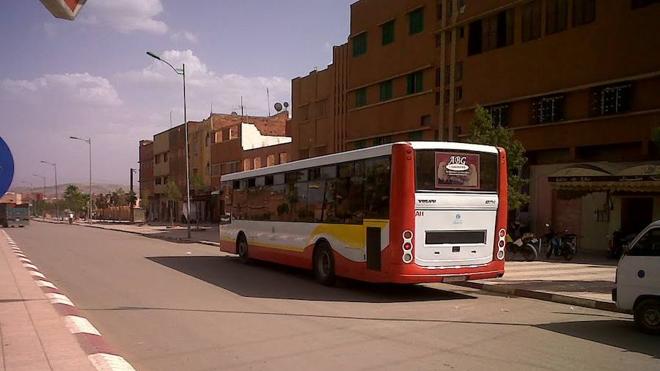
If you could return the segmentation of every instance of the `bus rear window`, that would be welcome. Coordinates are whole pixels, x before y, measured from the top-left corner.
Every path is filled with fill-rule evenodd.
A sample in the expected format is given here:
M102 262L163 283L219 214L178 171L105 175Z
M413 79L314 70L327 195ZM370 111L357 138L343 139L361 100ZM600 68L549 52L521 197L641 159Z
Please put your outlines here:
M460 191L497 192L498 158L497 154L460 151L422 150L416 152L416 191Z

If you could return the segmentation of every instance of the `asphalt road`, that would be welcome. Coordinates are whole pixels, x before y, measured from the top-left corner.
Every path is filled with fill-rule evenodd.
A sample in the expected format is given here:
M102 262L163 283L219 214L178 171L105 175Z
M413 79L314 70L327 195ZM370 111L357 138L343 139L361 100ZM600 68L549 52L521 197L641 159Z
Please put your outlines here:
M178 244L122 233L76 226L34 223L28 228L7 230L19 246L47 277L69 296L115 348L139 370L232 370L236 369L299 370L500 370L554 369L559 370L660 370L660 339L636 332L629 316L522 298L511 298L448 285L412 286L370 285L343 281L337 288L319 286L308 273L266 264L242 265L233 257L219 253L214 247L195 244Z

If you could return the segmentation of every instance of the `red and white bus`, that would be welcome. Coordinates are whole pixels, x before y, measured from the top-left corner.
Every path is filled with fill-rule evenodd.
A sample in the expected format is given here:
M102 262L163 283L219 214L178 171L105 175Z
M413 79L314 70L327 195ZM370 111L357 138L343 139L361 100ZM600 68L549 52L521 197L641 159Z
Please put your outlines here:
M318 281L331 285L337 276L365 281L403 283L449 282L500 277L504 272L504 254L507 218L507 167L505 150L495 147L451 142L400 142L302 160L276 166L226 175L221 177L221 192L225 213L220 228L220 251L237 254L244 261L250 259L263 260L313 270Z

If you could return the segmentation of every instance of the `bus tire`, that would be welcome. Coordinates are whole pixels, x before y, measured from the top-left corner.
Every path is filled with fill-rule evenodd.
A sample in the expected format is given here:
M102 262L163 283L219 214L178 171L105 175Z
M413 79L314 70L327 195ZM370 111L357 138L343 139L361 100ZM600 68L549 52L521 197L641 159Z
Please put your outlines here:
M334 257L329 243L325 241L320 241L314 249L313 260L313 269L316 280L320 283L326 286L333 286L336 281Z
M237 240L236 247L236 251L238 255L241 262L245 264L249 262L249 249L248 245L247 240L244 234L241 232L238 237Z

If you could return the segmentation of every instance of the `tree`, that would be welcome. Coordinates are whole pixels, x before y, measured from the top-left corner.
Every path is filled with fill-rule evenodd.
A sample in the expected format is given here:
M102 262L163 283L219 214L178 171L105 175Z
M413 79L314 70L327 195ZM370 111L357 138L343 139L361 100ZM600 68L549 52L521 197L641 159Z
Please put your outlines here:
M89 199L89 195L82 193L77 186L73 185L69 185L66 189L64 193L64 199L66 207L72 211L77 214L81 213L82 211L86 211L87 205Z
M175 203L181 200L182 196L180 191L178 187L174 181L170 180L166 185L165 194L165 198L168 202L168 206L170 217L170 221L173 226L173 207L170 207L170 202Z
M474 117L471 123L471 131L467 141L471 143L499 146L505 149L507 154L508 170L508 205L511 210L517 209L529 202L529 196L522 192L522 188L528 183L527 179L522 178L521 173L523 166L527 163L527 159L525 155L525 150L521 142L514 138L512 130L494 124L491 116L482 106L477 106Z

